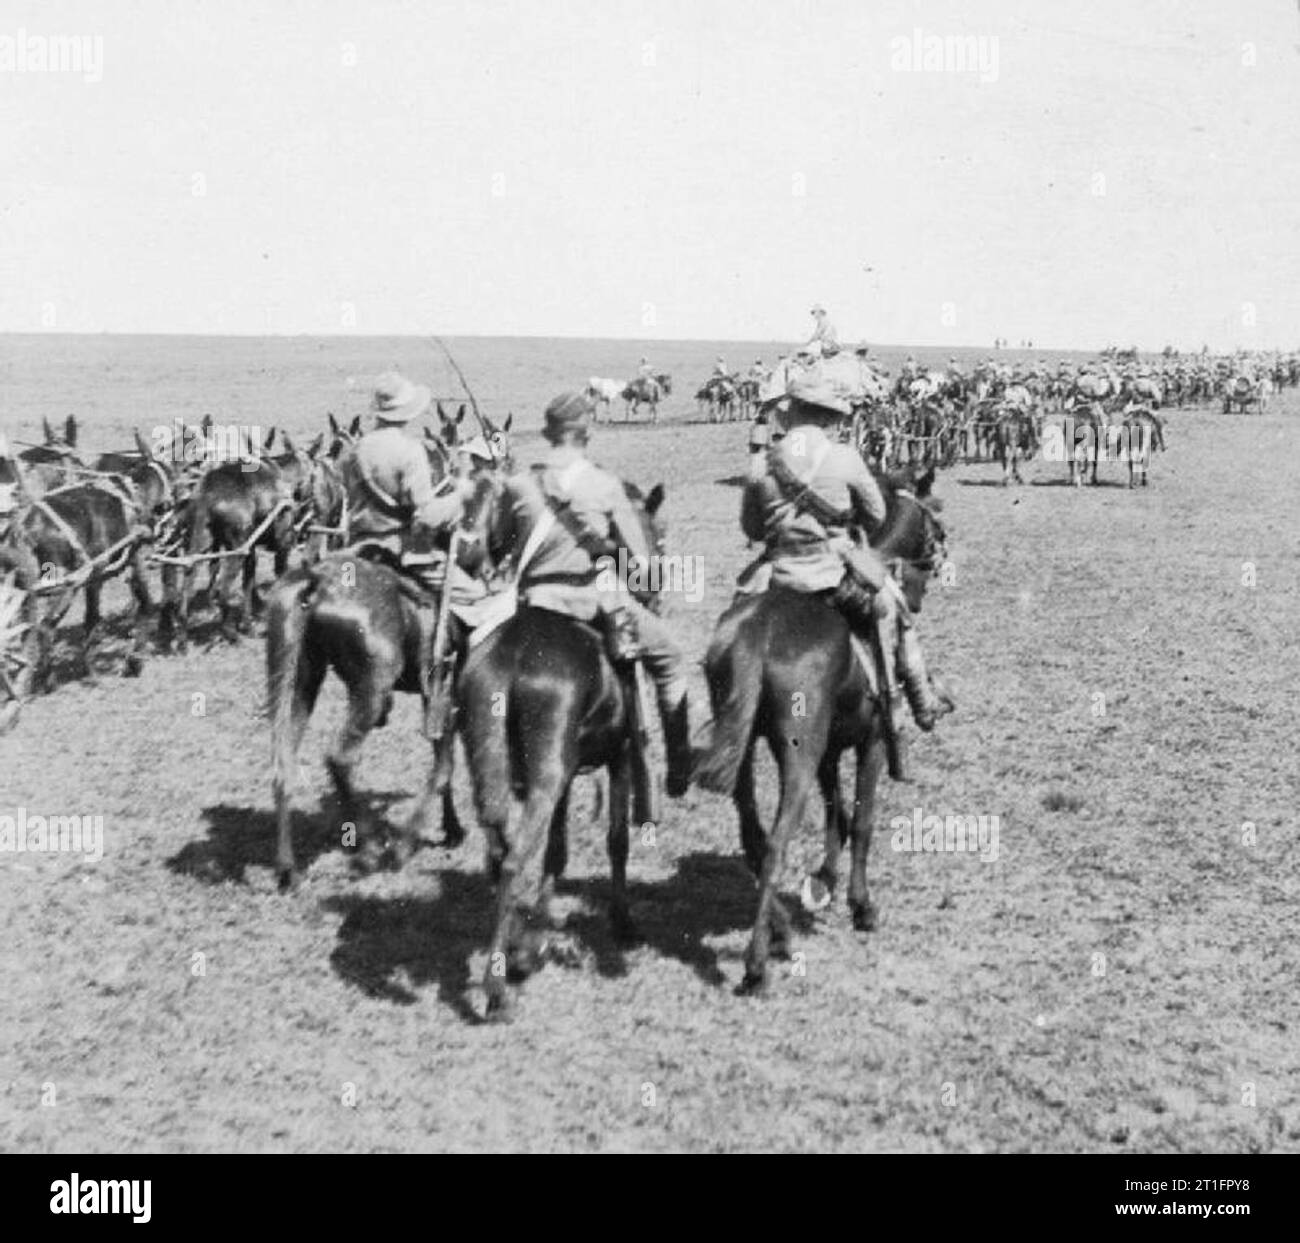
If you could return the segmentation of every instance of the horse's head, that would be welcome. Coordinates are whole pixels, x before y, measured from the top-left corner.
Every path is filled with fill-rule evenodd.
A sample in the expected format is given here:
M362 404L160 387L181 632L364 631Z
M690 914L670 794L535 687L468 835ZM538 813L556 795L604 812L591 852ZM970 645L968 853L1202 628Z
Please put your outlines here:
M513 445L509 434L513 423L513 413L508 413L503 423L499 426L486 416L481 416L482 438L490 454L490 468L509 474L514 472Z
M912 611L919 611L927 579L937 571L945 559L947 532L938 515L943 504L931 495L936 470L932 465L922 471L914 466L877 477L887 505L886 518L871 539L872 546L886 559L901 559L905 564L903 587Z

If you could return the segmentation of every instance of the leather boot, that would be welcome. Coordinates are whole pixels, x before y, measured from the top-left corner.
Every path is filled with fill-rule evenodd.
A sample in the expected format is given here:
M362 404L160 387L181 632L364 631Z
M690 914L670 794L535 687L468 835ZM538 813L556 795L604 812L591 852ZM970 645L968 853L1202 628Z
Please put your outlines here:
M691 776L691 757L688 700L685 694L675 708L667 709L660 705L660 712L667 756L666 791L669 797L678 798L683 796L689 788Z
M903 626L900 632L897 653L899 678L905 692L917 726L924 732L931 732L939 718L955 710L955 703L946 691L928 676L916 631L913 626Z

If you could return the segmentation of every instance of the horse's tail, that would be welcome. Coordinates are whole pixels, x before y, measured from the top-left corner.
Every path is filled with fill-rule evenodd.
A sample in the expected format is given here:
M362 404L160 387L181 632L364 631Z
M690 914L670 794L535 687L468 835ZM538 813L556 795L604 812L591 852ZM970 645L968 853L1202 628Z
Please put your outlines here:
M267 646L268 714L271 719L273 787L276 791L287 792L292 789L295 764L292 721L303 645L312 599L320 583L318 567L305 567L296 573L285 577L273 588L267 608Z
M762 669L761 656L748 663L737 658L738 633L727 648L718 655L718 662L705 658L711 684L723 671L716 666L719 661L725 665L727 680L725 696L720 704L715 700L713 736L707 750L699 756L693 774L694 781L701 789L730 796L735 790L740 767L750 748L762 690Z

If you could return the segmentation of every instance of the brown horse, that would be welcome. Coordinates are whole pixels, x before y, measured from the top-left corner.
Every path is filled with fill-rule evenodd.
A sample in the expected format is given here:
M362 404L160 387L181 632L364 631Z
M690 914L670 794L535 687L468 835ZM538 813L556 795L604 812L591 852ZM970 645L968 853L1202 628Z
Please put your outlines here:
M536 967L544 951L553 890L567 862L567 804L571 783L578 772L603 767L609 775L609 827L607 840L612 872L612 926L620 940L635 936L627 904L626 873L631 785L628 691L606 655L604 636L595 628L553 611L523 607L471 652L457 685L463 711L462 734L473 778L478 816L487 836L489 869L496 888L496 915L484 982L488 1017L504 1017L508 1010L507 963L513 975L524 976ZM659 485L645 498L629 484L625 491L639 515L650 548L662 548L662 532L655 519L664 494ZM524 805L515 828L510 832L511 807L516 798Z
M100 597L104 580L126 570L136 603L133 647L125 669L138 673L145 645L146 619L152 611L146 557L157 523L171 506L172 474L152 465L137 434L139 450L130 470L94 481L64 486L35 497L23 496L20 476L20 506L10 521L0 552L0 567L12 571L17 588L31 593L26 611L30 627L26 637L27 651L19 692L45 689L55 631L81 589L85 594L85 611L80 661L86 669L100 622Z
M291 798L297 751L326 673L332 668L348 688L348 717L326 762L342 806L342 820L355 826L358 843L373 836L373 814L355 790L352 773L368 734L387 721L395 692L423 693L432 613L421 590L388 559L369 559L356 549L343 549L281 577L269 595L267 617L267 671L272 732L273 786L278 828L277 867L281 889L293 888L297 879L291 832ZM395 847L399 860L411 852L429 824L437 796L451 797L442 782L444 766L435 762L411 820L399 833ZM481 538L499 485L493 472L480 473L464 525ZM477 572L478 565L469 559L459 562L468 573Z
M853 839L849 902L855 929L873 930L877 912L869 897L865 869L873 828L874 797L886 754L879 702L870 695L867 678L852 648L847 621L822 596L775 588L741 599L721 617L704 662L714 713L714 736L696 764L696 781L702 788L731 795L739 813L742 849L761 886L754 931L746 953L742 993L760 992L766 985L769 953L788 953L792 921L776 892L791 837L815 788L820 788L827 809L826 858L813 880L827 895L834 888L839 850L846 838ZM887 505L886 517L871 543L886 558L902 558L914 567L907 586L913 609L919 608L925 575L941 561L943 528L925 499L934 476L932 468L909 489L903 476L881 479ZM760 820L754 786L754 751L759 738L766 740L779 769L780 797L776 819L769 833ZM856 780L852 821L845 816L838 786L838 761L849 747L856 753Z

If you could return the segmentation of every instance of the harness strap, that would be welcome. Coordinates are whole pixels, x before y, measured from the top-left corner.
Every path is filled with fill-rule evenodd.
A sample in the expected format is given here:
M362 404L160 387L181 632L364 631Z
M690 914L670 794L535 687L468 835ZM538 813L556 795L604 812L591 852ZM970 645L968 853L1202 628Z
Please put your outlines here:
M42 513L56 528L70 544L80 560L80 564L85 564L93 559L80 538L66 520L41 498L32 503L32 508Z
M768 468L783 497L800 513L805 513L823 526L832 525L840 526L849 524L853 518L852 509L840 510L830 504L811 490L811 483L830 449L831 443L828 438L814 455L810 468L802 476L793 471L782 459L778 452L769 451Z

